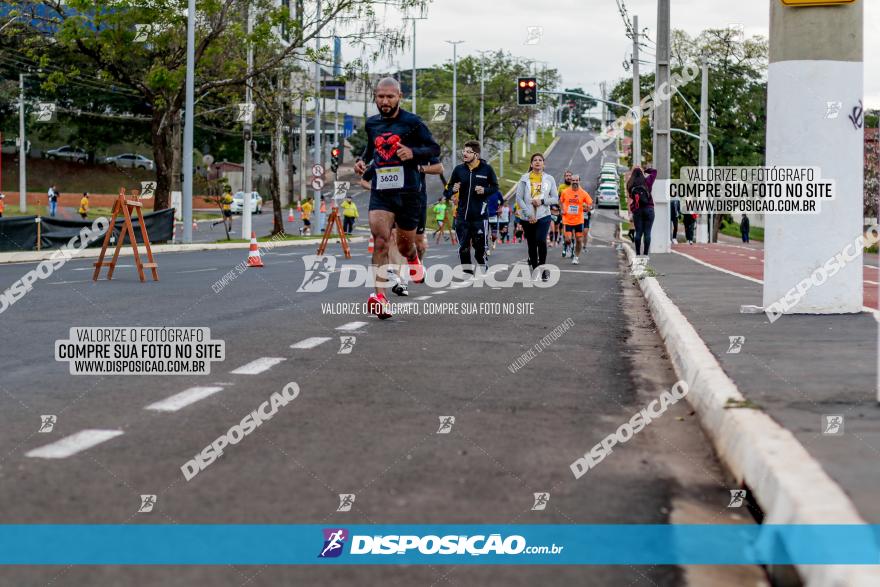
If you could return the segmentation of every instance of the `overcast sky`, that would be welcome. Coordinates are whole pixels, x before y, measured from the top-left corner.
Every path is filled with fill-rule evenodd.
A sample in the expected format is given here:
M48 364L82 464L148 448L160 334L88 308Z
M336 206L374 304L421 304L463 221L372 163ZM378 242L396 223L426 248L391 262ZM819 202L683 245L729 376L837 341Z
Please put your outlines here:
M582 87L589 92L598 92L599 81L613 82L628 75L621 65L629 53L631 42L626 38L624 25L615 0L484 0L434 0L429 7L428 19L417 21L417 64L424 67L452 60L452 47L443 40L465 40L459 47L459 55L500 48L526 58L545 61L560 71L565 87ZM747 35L769 35L769 0L671 0L672 26L694 35L707 28L720 28L741 22ZM865 96L868 107L880 108L880 0L865 1ZM656 32L656 0L624 0L630 13L639 15L640 28L647 27L652 38ZM525 45L528 26L543 26L543 39L536 45ZM396 59L402 68L411 67L411 52L405 51ZM652 65L643 67L653 72Z

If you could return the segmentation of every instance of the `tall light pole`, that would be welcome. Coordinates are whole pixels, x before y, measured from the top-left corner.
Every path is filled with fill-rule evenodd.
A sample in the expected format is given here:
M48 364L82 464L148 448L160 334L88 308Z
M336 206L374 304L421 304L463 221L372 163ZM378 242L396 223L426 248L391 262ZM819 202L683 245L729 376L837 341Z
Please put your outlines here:
M699 167L705 167L707 163L708 127L709 106L708 103L708 60L705 54L702 58L701 102L700 107L700 120ZM698 238L699 242L712 242L714 230L714 222L713 213L707 214L707 222L705 240ZM704 236L699 233L698 237ZM712 166L714 167L714 156ZM701 233L702 229L697 231Z
M633 80L632 85L633 107L636 116L633 128L632 138L633 144L633 166L641 166L641 111L640 106L641 98L640 93L639 34L638 16L634 14L632 23L633 29L633 55L632 60Z
M427 17L406 17L412 21L412 70L411 108L411 111L417 115L417 105L416 101L417 91L417 77L416 54L416 20L425 20Z
M189 0L187 16L187 43L185 93L183 144L182 164L183 168L182 203L181 216L183 220L183 243L192 243L193 167L194 100L195 38L195 21L196 15L195 0Z
M485 53L490 51L478 51L481 57L480 68L480 101L479 124L479 143L485 148L484 142L485 97Z
M315 85L316 93L314 101L314 111L315 115L314 126L315 133L314 142L314 163L319 166L322 161L322 126L320 102L321 94L321 83L320 63L316 59L315 68ZM316 23L319 27L321 16L321 0L316 0ZM320 189L315 189L315 205L319 206L321 201L322 193ZM320 36L315 34L315 45L316 53L320 53Z
M244 124L245 129L244 152L242 223L241 237L248 240L252 231L251 198L253 187L253 149L252 122L247 119ZM246 102L249 113L253 112L252 80L254 61L253 46L250 40L253 30L253 4L249 2L246 7L247 13L247 33L248 37L247 56L247 63Z
M453 79L452 112L452 153L451 157L453 166L458 159L457 142L457 45L465 41L446 41L446 42L453 46Z
M21 73L19 76L20 94L19 107L19 196L20 212L25 213L27 209L26 172L26 147L25 124L25 99L24 80L25 74Z

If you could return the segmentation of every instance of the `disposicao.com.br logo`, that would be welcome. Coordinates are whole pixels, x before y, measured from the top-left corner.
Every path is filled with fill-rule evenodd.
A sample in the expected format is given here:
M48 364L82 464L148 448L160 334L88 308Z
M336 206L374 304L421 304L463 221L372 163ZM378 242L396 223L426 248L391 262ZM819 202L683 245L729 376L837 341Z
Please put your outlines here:
M344 528L323 529L323 545L318 558L337 558L344 552L346 542L350 540L349 555L467 555L476 556L489 555L560 554L564 547L555 545L529 546L522 535L514 534L503 537L499 533L471 535L371 535L352 535Z

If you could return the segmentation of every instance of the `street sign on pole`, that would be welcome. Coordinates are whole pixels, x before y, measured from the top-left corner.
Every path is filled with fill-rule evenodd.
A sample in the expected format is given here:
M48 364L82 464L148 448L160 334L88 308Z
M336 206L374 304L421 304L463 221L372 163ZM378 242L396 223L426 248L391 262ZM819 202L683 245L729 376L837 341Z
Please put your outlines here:
M313 177L311 184L312 189L316 190L317 191L322 190L324 186L324 181L322 178L318 177Z
M325 170L322 164L314 164L312 167L312 175L316 177L321 177L325 174Z
M334 184L334 198L338 200L344 198L350 188L350 182L344 181L335 181Z

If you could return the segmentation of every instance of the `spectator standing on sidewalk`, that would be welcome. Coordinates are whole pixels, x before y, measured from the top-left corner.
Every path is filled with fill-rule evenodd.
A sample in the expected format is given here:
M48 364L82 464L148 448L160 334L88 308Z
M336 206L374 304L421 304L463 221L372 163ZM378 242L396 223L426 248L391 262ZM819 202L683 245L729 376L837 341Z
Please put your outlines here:
M635 229L635 247L637 255L648 255L650 251L651 237L651 232L655 217L654 203L651 193L654 181L657 175L657 170L652 168L643 171L641 167L635 166L632 170L626 185L630 211Z
M78 212L83 220L87 219L89 208L89 200L88 193L84 192L80 202L80 204Z
M355 223L359 216L359 212L356 204L354 203L351 195L346 195L341 205L343 213L343 230L348 236L352 235L354 229Z
M58 195L56 184L52 184L49 189L48 193L49 215L53 217L55 216L57 211Z
M750 222L746 214L742 214L740 225L740 231L743 244L744 243L750 243Z
M680 201L676 199L672 199L670 202L670 213L672 229L671 236L671 240L673 244L677 243L678 227L680 212Z
M683 216L683 220L685 231L686 240L690 244L694 244L695 240L694 232L698 217L697 214L685 213Z

